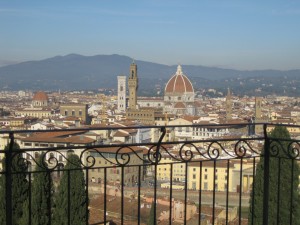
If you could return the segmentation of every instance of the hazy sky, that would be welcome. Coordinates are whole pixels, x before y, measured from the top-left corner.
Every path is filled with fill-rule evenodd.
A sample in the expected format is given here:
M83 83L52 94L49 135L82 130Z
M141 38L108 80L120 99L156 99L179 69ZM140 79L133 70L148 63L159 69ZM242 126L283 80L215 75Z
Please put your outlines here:
M250 69L300 69L300 0L194 0L147 0L52 0L47 1L35 0L1 0L0 5L0 65L16 62L32 60L38 60L59 55L74 53L90 56L100 54L115 54L126 55L136 59L171 65L178 63L211 66L219 66L225 68Z

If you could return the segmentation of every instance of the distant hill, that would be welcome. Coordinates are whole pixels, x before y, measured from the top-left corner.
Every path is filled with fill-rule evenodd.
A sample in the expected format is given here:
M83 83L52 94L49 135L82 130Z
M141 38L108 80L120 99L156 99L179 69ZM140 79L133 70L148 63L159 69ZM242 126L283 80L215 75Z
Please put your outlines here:
M107 55L85 56L74 54L63 56L58 56L38 61L31 61L0 67L0 90L19 90L23 89L40 90L90 90L102 88L117 88L117 75L129 75L129 66L132 61L131 57L118 55ZM276 88L281 92L291 95L299 95L298 91L300 74L300 70L291 70L287 71L271 70L244 71L211 67L188 65L182 65L183 71L193 82L195 89L216 89L219 91L225 91L229 87L239 94L264 93L264 89L269 90L265 93L277 93ZM144 95L151 95L155 94L157 89L163 89L165 84L168 80L176 71L177 65L171 66L138 60L134 60L138 67L138 73L140 85L139 92ZM286 83L281 82L286 80Z

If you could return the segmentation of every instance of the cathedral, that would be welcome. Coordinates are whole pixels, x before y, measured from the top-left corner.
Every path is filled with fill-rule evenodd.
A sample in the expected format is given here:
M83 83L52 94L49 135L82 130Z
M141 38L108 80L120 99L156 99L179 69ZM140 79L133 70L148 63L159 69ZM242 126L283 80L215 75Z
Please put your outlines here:
M182 66L178 65L176 73L170 78L165 87L164 98L164 112L179 115L197 115L199 110L195 101L195 95L193 86L191 82L186 75L184 75L182 71Z
M131 62L127 85L129 95L126 99L126 76L118 76L118 109L121 113L126 111L126 117L129 119L138 121L145 124L154 124L155 120L155 115L161 114L186 115L200 115L200 106L195 100L195 94L193 86L191 82L188 78L182 71L182 67L178 65L176 73L170 78L165 87L164 98L148 98L138 99L137 95L138 85L137 65L133 62ZM125 100L128 99L128 102Z

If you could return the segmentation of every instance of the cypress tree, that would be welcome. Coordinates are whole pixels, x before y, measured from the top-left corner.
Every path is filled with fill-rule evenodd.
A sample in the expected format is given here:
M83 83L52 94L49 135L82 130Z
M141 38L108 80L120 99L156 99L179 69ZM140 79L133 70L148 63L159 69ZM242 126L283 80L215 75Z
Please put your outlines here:
M28 182L26 178L26 173L27 169L28 169L21 152L17 152L20 148L18 144L14 142L13 146L12 159L11 169L12 173L12 200L11 198L12 206L12 225L19 224L24 212L24 208L23 206L24 202L28 199ZM5 180L6 180L5 174L2 174L0 180L0 209L1 207L0 215L0 224L6 224L6 190L5 184L6 184ZM6 171L5 157L2 162L3 166L2 165L3 171ZM9 150L9 145L6 145L4 150L7 151Z
M155 220L154 219L155 212L154 209L154 202L152 202L150 213L148 221L147 220L147 225L156 225L157 224Z
M270 151L269 172L269 198L269 207L268 212L269 224L278 224L282 225L291 224L296 225L300 224L300 197L298 192L299 178L299 167L296 161L292 159L288 152L288 146L291 141L283 141L286 140L291 140L290 135L287 129L281 126L276 126L269 135L271 142L269 150ZM264 181L264 162L263 157L257 165L255 179L250 199L250 209L248 217L248 224L260 225L263 224L263 213ZM281 139L283 140L278 142L271 139ZM292 212L292 221L290 221L290 216ZM252 205L252 200L253 202L253 208Z
M46 225L50 223L51 213L51 193L53 189L53 185L50 172L47 168L47 164L44 160L44 154L41 154L37 160L37 163L35 169L35 173L33 173L33 177L31 193L31 217L32 221L31 221L33 225ZM23 206L25 211L22 218L20 222L21 225L25 225L29 223L29 215L28 211L29 205L29 201L26 201Z
M75 225L82 225L86 224L86 220L88 216L86 212L86 207L88 203L88 199L86 198L86 194L84 174L81 168L80 160L78 156L74 154L70 154L67 159L67 163L58 188L55 198L55 206L53 214L53 224L58 225L68 225L68 216L70 216L70 224ZM71 211L68 214L68 209Z

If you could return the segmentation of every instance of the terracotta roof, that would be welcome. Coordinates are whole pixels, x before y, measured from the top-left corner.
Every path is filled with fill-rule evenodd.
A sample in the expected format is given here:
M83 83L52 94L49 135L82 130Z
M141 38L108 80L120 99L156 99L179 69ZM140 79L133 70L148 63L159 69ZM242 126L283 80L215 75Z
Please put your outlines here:
M66 141L71 143L78 144L84 144L91 143L95 142L95 140L91 138L80 135L81 136L73 136L66 138L64 138Z
M174 108L186 108L183 102L177 102L174 106Z
M181 70L181 66L179 65L177 69L177 70L176 74L172 76L170 80L168 82L165 88L165 93L173 93L173 92L177 93L194 92L193 86L189 79L188 79L186 75L183 74Z
M48 101L48 97L46 93L42 91L39 91L35 93L33 97L33 100L38 101Z
M117 137L126 137L131 136L129 134L121 131L118 131L112 136Z
M182 117L182 118L191 122L194 122L192 121L197 120L201 117L197 116L185 115L183 116Z
M34 133L36 134L32 135L32 137L47 138L59 138L66 137L70 135L77 135L85 133L87 131L57 131L55 132L46 132Z
M122 153L132 153L140 151L142 151L145 149L137 146L131 146L130 148L128 147L123 147L120 151L119 153L121 154ZM95 150L99 152L115 153L121 148L119 147L107 147L103 148L95 148L92 150L89 151L91 152L95 151Z
M66 132L49 132L45 133L41 133L33 134L35 135L28 137L20 139L25 142L39 142L58 143L64 143L83 144L91 143L95 142L95 140L91 138L80 135L72 136L68 137L64 137L54 136L51 134L56 133L68 133Z

